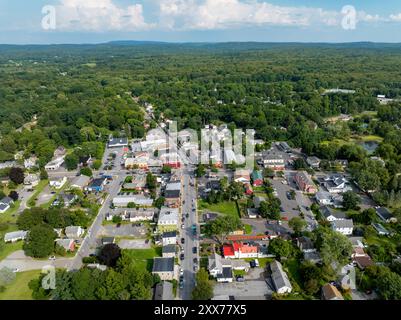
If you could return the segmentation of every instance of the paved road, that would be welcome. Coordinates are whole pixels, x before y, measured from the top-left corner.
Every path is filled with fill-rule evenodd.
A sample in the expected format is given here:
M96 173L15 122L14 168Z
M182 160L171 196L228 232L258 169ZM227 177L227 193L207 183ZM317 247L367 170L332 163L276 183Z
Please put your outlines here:
M180 263L184 271L184 288L180 292L181 299L186 300L191 300L191 294L195 284L195 275L193 258L197 258L199 264L199 243L198 239L199 231L199 227L197 223L197 208L195 180L193 173L193 168L189 167L184 167L183 176L183 194L182 215L185 216L188 212L189 217L185 219L185 229L181 230L181 237L185 238L184 251L185 260ZM197 224L197 236L193 236L192 226ZM197 254L193 254L193 247L197 247ZM191 182L194 186L190 186Z
M102 229L102 223L105 218L105 216L109 209L110 205L110 201L116 196L120 189L120 183L125 180L127 175L125 170L116 171L116 176L110 184L106 186L105 192L107 196L97 216L88 231L75 257L68 267L68 270L75 270L79 269L82 265L82 258L86 257L95 252L98 245L97 242L98 237L101 235ZM116 148L112 151L119 151L119 156L121 159L122 148ZM107 153L110 150L106 150ZM111 172L106 172L109 174Z

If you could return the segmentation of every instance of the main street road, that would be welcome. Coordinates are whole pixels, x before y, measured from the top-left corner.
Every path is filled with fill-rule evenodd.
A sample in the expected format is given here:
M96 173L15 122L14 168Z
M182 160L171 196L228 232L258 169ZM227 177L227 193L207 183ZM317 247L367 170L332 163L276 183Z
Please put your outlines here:
M191 300L191 294L195 284L194 258L197 258L199 263L199 243L198 239L199 233L199 229L197 223L197 218L196 184L193 172L193 168L189 166L185 166L183 170L183 185L182 208L182 216L184 217L189 214L188 218L185 218L185 229L181 229L181 237L185 239L185 243L182 247L184 248L184 259L181 263L181 266L184 272L184 286L182 290L180 290L180 297L184 300ZM197 225L197 234L193 235L192 225ZM197 253L193 254L193 247L197 247Z

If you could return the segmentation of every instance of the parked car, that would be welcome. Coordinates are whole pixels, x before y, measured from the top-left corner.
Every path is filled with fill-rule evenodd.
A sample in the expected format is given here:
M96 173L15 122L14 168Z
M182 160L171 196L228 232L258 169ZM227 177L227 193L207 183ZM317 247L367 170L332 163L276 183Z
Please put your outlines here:
M190 217L189 216L188 212L186 215L186 218Z
M181 253L180 258L181 261L184 260L185 257L183 253L182 255Z
M193 250L193 254L196 254L197 252L197 247L193 247L192 252Z
M198 259L196 258L194 258L193 261L194 264L198 264Z
M245 280L243 276L237 276L236 279L237 282L245 282Z
M184 244L185 242L185 238L181 238L181 244Z

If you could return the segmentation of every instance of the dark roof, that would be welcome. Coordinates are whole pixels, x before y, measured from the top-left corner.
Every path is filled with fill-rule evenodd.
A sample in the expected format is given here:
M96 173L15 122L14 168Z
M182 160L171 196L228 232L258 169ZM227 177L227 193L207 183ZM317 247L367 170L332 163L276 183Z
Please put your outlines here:
M166 199L171 198L179 198L180 196L180 190L166 190L165 193L165 197Z
M89 187L98 187L103 186L104 183L106 179L104 178L95 178L97 179L93 179L90 184Z
M228 278L232 278L233 274L232 276L232 268L230 267L223 267L222 269L222 273L217 275L217 278L222 278L226 279Z
M220 190L221 186L220 185L220 181L212 180L213 181L208 181L206 186L207 186L208 189L219 190Z
M177 237L177 232L175 231L171 231L169 232L164 232L162 236L164 238Z
M299 237L297 241L298 241L298 246L299 246L301 250L309 250L314 249L314 245L311 239L307 237Z
M336 211L326 206L322 206L320 209L320 211L325 218L327 218L332 215L333 216L337 219L345 219L346 217L346 213L342 211Z
M380 207L376 208L376 211L379 216L384 220L388 220L392 218L393 216L387 208L383 207Z
M122 138L111 138L108 143L109 146L118 145L127 145L128 143L128 138L124 137Z
M3 198L3 200L2 198L0 202L6 204L11 204L13 201L14 200L10 197L7 196Z
M169 245L163 246L162 251L162 253L175 253L176 251L176 246L175 244L171 244Z
M173 272L174 270L174 259L173 257L169 258L164 258L156 257L158 258L154 258L153 269L152 271L155 272Z

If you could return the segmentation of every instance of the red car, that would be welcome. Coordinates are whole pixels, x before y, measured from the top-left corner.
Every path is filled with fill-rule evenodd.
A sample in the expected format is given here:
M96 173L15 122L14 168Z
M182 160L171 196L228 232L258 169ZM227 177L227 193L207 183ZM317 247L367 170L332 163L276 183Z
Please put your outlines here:
M288 217L282 217L282 220L287 221L288 221Z

